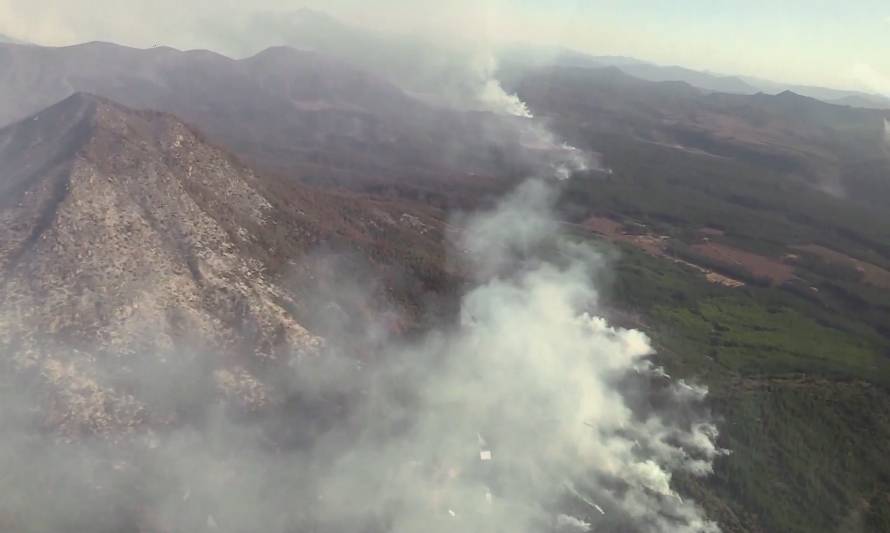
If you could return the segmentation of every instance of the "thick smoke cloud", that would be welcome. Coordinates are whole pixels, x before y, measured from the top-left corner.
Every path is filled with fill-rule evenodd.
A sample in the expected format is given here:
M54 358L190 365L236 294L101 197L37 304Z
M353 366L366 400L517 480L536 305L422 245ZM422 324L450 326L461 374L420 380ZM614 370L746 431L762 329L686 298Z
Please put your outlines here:
M715 445L717 432L702 404L707 391L670 378L650 362L651 343L643 332L612 327L598 315L598 294L593 281L607 265L602 256L588 246L560 238L548 211L556 195L552 186L534 180L522 186L490 212L462 219L461 259L474 274L477 285L463 296L459 321L410 342L388 341L378 328L366 328L380 347L371 360L355 357L347 329L327 331L327 346L317 353L295 356L287 368L262 377L275 389L264 408L247 414L220 399L201 364L177 365L175 385L149 355L137 378L178 415L173 419L117 433L64 440L40 423L43 398L24 388L23 381L4 385L0 458L0 485L7 496L0 509L2 529L22 531L281 531L594 531L718 532L696 504L682 498L672 487L672 474L708 475L714 458L724 452ZM361 287L343 287L344 298L365 298Z

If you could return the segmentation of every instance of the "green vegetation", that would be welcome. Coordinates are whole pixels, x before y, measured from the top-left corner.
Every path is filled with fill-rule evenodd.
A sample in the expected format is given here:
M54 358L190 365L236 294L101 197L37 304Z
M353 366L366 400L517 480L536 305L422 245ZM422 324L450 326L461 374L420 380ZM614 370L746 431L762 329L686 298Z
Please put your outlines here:
M853 376L865 379L876 377L890 369L890 361L882 357L879 344L844 331L823 325L790 306L778 306L759 300L751 290L740 296L711 297L698 302L692 307L660 304L653 309L653 315L662 327L672 328L690 341L700 346L708 345L707 352L723 368L750 375L795 372L803 372Z
M714 476L708 480L678 479L685 490L693 494L728 531L780 531L785 532L852 531L875 532L890 531L890 454L886 453L890 435L890 341L858 317L831 308L817 298L804 298L792 290L749 287L733 289L707 283L701 274L669 260L653 257L633 248L622 248L616 278L605 297L610 303L633 312L656 341L660 359L672 373L691 376L710 386L712 407L721 422L721 444L733 453L719 460Z
M566 186L562 208L568 213L609 213L632 218L647 225L655 232L680 237L705 226L724 230L727 243L764 255L774 255L784 252L789 244L813 243L825 246L886 268L890 263L890 212L857 204L822 192L798 176L779 173L767 166L726 158L704 157L665 147L633 141L626 138L597 134L588 143L609 156L606 163L615 173L598 178L573 179Z
M660 359L673 375L692 376L710 386L714 412L722 419L722 444L734 452L720 461L710 480L678 479L684 489L701 502L727 532L890 532L890 291L881 271L849 260L890 268L890 212L885 207L890 166L882 131L885 115L826 105L788 93L776 96L702 95L680 84L647 84L609 69L552 68L512 72L501 81L574 146L599 152L611 173L592 173L566 181L559 211L580 229L594 215L634 225L633 234L650 234L651 239L616 238L641 247L624 249L613 285L605 296L617 319L646 329L657 344ZM669 259L663 253L746 283L737 289L707 283L702 272ZM820 245L829 251L808 254L794 245Z

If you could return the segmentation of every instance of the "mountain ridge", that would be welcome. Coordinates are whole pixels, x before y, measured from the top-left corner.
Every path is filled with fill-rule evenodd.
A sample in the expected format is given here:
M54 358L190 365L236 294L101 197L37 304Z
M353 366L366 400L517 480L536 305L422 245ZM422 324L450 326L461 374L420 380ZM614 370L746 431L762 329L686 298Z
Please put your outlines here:
M525 63L531 66L556 66L594 68L615 67L630 75L643 80L655 82L670 81L682 81L705 91L752 95L761 92L765 94L775 95L787 90L828 103L846 103L852 107L875 108L885 109L890 107L890 99L883 95L867 93L863 91L836 89L799 84L777 82L749 76L716 73L675 65L658 64L628 57L600 56L569 49L547 49L534 48L521 50L508 49L500 55L506 63Z
M18 375L31 375L53 400L48 415L62 434L109 434L144 424L156 424L179 415L166 411L155 391L130 391L128 374L138 368L167 375L194 363L207 366L204 385L245 409L259 409L276 401L273 374L292 361L320 352L325 342L302 323L315 275L309 252L323 242L339 242L353 253L373 257L391 235L399 235L415 255L438 246L425 214L400 215L397 207L283 187L275 189L224 151L206 143L196 131L168 113L130 110L108 99L78 93L30 118L0 131L0 164L17 171L2 178L0 273L0 349L13 355L10 363ZM407 270L412 264L385 257L367 266L385 274L388 263ZM386 288L377 298L396 306L397 294ZM301 266L288 262L305 256Z

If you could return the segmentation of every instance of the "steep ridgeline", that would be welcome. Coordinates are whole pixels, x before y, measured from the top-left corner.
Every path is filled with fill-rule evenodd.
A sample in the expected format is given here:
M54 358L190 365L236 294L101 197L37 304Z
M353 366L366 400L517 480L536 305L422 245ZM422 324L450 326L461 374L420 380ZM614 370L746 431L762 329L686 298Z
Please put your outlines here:
M308 290L309 261L295 261L317 247L349 249L379 271L402 260L385 243L404 243L415 250L436 250L439 238L420 213L401 212L391 205L297 188L262 180L171 115L133 111L98 97L78 93L45 111L0 131L0 341L4 378L24 376L29 386L45 388L51 422L66 433L106 431L177 416L151 405L153 391L139 391L128 377L141 372L157 372L174 377L198 366L210 379L207 385L249 409L274 401L274 391L263 382L262 373L319 352L324 343L296 317L307 309L300 290ZM397 288L387 287L381 299L398 301Z

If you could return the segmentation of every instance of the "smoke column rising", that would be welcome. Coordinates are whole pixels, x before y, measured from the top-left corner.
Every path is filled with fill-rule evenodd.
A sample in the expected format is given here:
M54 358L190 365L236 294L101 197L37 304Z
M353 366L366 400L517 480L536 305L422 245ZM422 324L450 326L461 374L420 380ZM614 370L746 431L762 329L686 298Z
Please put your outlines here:
M604 261L585 245L554 241L554 226L546 215L554 193L542 182L528 182L491 213L473 218L467 225L465 247L480 277L480 284L463 299L460 328L432 334L424 344L404 349L371 387L358 419L371 425L322 480L322 490L333 514L360 501L367 512L394 509L388 519L393 531L545 531L554 529L605 530L618 526L653 532L718 531L695 504L683 501L671 488L671 473L682 469L698 476L710 473L712 459L722 452L715 445L716 431L700 407L706 391L681 382L673 383L647 360L652 351L648 338L640 331L615 329L596 316L597 294L591 280ZM369 472L365 483L354 484L356 472ZM552 262L534 255L543 250L556 255ZM569 514L580 505L580 517Z

